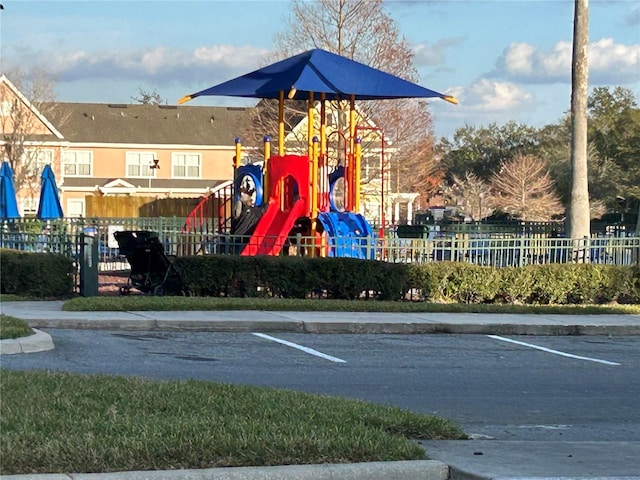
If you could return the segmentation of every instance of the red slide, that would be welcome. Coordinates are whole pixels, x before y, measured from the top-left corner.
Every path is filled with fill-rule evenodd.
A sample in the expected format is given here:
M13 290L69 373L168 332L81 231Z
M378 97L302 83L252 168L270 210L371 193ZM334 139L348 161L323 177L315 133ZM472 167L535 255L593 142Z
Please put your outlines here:
M271 197L267 209L258 222L254 232L248 243L240 254L244 256L267 255L278 255L283 247L287 237L297 218L304 215L305 202L301 199L296 200L287 211L280 210L280 199L276 197Z

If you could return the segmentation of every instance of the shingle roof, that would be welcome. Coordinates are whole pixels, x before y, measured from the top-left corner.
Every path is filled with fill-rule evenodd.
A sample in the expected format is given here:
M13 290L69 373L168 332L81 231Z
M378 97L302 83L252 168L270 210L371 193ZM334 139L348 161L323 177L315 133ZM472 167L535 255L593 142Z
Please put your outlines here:
M55 125L68 141L79 143L162 144L185 145L232 145L249 113L249 108L228 107L184 106L125 104L67 103L58 102L47 105L45 116Z

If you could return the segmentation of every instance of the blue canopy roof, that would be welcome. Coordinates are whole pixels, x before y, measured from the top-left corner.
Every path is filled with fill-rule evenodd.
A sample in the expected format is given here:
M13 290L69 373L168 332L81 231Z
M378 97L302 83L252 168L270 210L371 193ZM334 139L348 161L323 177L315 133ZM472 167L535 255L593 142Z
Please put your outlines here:
M60 202L55 177L50 165L45 165L45 166L41 175L41 188L39 204L37 214L37 218L44 220L62 218L63 216L63 211Z
M186 96L178 101L182 103L200 96L225 96L278 99L281 91L288 99L308 100L311 92L315 94L324 93L327 100L349 99L353 95L356 100L369 100L411 98L440 98L454 103L458 103L453 97L439 93L385 72L336 54L320 49L313 49L204 90Z
M16 194L14 184L14 175L9 162L4 161L0 169L0 219L14 219L20 217L16 200Z

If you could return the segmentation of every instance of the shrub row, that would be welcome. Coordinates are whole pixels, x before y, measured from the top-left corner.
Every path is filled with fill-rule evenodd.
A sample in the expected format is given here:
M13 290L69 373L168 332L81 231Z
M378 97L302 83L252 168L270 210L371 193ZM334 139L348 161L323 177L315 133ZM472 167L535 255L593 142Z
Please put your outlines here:
M0 293L21 295L39 298L64 297L72 294L74 286L74 263L73 259L57 254L25 252L0 248Z
M467 303L550 304L599 304L612 302L627 303L640 303L640 268L610 265L568 264L533 265L521 267L496 268L449 262L441 262L411 267L408 283L413 292L428 301Z
M355 299L363 295L382 300L393 300L401 298L409 271L406 265L383 262L366 261L350 258L309 258L290 256L275 257L261 256L252 257L214 256L178 257L175 263L188 290L197 296L263 297L294 298L318 297L336 299Z
M534 304L583 304L616 302L625 303L640 303L640 267L583 264L551 265L534 265L522 267L495 268L455 262L441 262L418 265L410 265L343 258L206 256L177 258L176 264L188 289L196 296L265 297L292 298L320 298L343 299L370 298L384 300L410 299L438 302Z

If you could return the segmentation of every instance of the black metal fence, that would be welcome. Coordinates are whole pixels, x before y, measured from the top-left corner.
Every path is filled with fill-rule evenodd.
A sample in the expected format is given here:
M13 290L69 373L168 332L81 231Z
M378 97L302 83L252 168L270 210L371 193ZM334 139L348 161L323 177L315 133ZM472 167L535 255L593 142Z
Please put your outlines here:
M263 239L262 244L266 245L270 243L282 245L280 254L289 255L355 256L361 258L401 263L423 263L443 261L455 261L496 267L517 266L536 264L584 262L613 265L636 265L640 256L640 237L622 235L618 232L612 235L599 235L582 239L568 239L540 233L496 231L486 224L476 231L445 231L413 225L413 235L396 231L387 231L384 237L348 237L333 239L322 236L307 237L299 235L284 238L277 236ZM146 230L156 232L167 254L176 256L218 254L240 254L251 237L198 231L183 232L184 218L151 217L147 218L99 218L90 219L68 218L45 222L34 219L21 219L3 222L0 231L0 247L25 251L58 253L74 258L79 271L81 264L81 244L83 235L93 236L98 245L98 271L103 272L121 272L131 269L126 258L120 254L114 232L122 230Z

